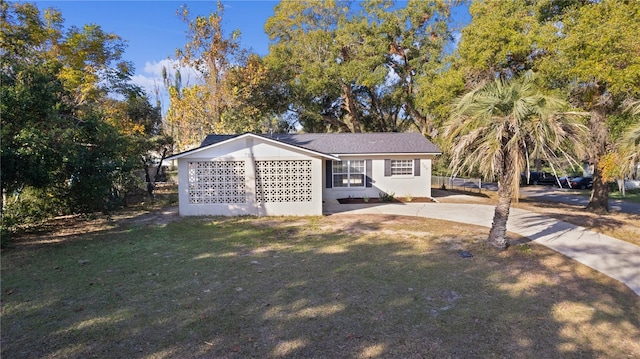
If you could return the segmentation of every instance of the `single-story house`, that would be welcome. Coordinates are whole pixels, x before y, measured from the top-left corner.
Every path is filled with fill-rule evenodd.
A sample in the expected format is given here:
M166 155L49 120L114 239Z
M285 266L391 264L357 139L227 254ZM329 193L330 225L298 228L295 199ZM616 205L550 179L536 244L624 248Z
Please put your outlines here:
M431 179L432 159L441 152L437 146L418 133L360 133L284 134L262 135L247 133L236 135L210 135L205 138L200 147L171 156L166 160L178 160L179 211L181 215L321 215L323 202L335 201L339 198L378 198L380 192L393 193L397 196L431 197Z

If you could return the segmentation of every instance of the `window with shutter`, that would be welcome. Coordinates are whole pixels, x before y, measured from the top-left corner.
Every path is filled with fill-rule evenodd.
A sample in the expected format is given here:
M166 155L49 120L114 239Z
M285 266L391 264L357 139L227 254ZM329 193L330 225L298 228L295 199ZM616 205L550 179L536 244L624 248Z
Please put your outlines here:
M344 161L332 161L332 184L334 188L342 188L365 187L365 179L366 169L365 160L348 160Z
M392 176L401 176L414 175L414 160L391 160L390 167L391 165L390 171Z

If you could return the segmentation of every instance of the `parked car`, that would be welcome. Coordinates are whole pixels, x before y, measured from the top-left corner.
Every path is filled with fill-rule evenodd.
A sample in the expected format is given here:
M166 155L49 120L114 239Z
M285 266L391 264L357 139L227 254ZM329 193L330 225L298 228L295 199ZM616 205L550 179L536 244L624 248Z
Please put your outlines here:
M565 188L570 188L570 181L577 177L578 176L564 176L559 178L560 186L560 187Z
M593 178L591 177L576 177L570 181L571 187L571 188L582 189L591 189L593 184Z
M521 173L521 184L524 185L528 184L537 185L557 185L558 181L557 177L551 173L545 172L531 171L529 177L528 181L526 173Z
M629 190L640 189L640 180L625 180L624 182L624 186L626 190Z

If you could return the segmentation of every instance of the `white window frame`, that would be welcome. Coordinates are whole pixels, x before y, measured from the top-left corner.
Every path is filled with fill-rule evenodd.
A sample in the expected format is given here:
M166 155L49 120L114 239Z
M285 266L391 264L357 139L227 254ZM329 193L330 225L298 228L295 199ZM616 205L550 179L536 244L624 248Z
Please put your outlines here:
M403 176L405 177L414 175L414 165L415 161L412 159L392 159L390 164L391 168L391 176Z
M332 163L332 188L366 188L366 160L349 160L337 161L333 160ZM342 185L343 184L336 185L336 175L344 176L345 174L347 177L347 182L346 186ZM335 171L335 165L338 163L346 164L347 172L339 172ZM361 174L362 178L361 183L354 183L356 175L360 176ZM355 166L362 167L362 172L355 171ZM357 162L357 164L352 164L353 162Z

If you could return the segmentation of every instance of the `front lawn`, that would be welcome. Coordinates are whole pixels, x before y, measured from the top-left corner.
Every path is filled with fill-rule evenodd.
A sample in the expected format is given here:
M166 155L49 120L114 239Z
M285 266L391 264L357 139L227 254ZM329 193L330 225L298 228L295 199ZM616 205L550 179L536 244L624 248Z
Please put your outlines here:
M609 195L611 199L621 200L633 202L640 203L640 190L634 189L636 190L627 190L624 197L620 191L611 192Z
M536 244L522 244L500 254L483 242L488 229L455 223L408 217L335 215L327 217L293 218L190 218L165 221L160 215L129 220L86 223L89 233L80 235L65 231L16 239L13 248L2 252L2 358L248 358L558 358L607 358L640 357L640 298L622 284ZM462 258L460 251L472 252L473 258Z
M640 190L629 190L625 191L625 195L623 197L622 192L616 190L609 192L609 198L615 200L621 200L629 202L633 202L640 203ZM577 195L585 197L591 197L591 190L582 190L574 189L572 190L567 190L567 193L571 193Z

